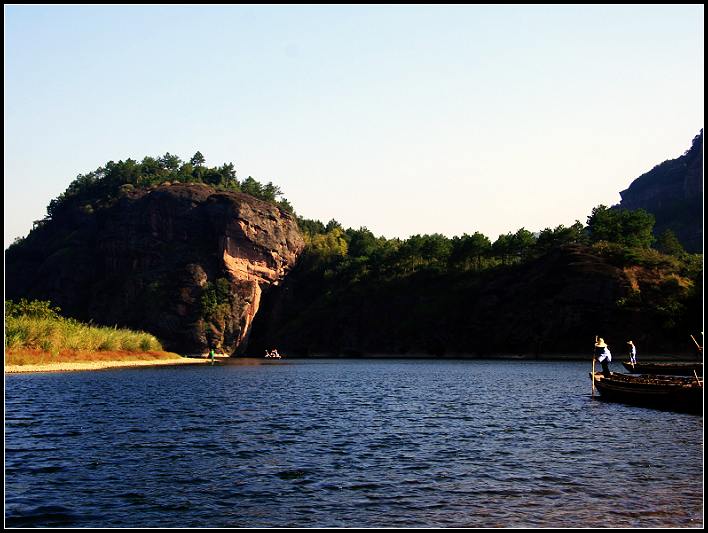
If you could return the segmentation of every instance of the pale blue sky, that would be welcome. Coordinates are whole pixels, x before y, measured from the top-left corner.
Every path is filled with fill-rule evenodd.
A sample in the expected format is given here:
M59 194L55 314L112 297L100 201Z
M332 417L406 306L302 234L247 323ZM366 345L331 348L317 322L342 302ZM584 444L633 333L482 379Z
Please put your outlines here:
M211 165L233 162L241 179L250 176L278 184L299 214L325 222L334 217L347 227L366 226L376 234L391 237L438 232L451 236L480 231L491 237L524 227L532 231L583 221L597 204L613 205L632 180L664 160L682 155L703 125L704 57L703 5L663 6L263 6L165 7L5 6L5 246L28 233L34 220L43 218L48 201L60 194L77 175L96 169L108 161L173 153L187 160L199 149Z

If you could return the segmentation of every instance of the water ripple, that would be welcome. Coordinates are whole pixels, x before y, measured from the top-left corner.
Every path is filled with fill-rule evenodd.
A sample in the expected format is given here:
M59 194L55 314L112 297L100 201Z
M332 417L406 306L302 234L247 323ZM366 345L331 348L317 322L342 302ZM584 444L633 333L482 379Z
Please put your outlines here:
M489 527L702 527L702 417L590 401L585 363L450 361L349 361L317 360L265 365L111 370L98 373L6 375L6 526L18 527Z

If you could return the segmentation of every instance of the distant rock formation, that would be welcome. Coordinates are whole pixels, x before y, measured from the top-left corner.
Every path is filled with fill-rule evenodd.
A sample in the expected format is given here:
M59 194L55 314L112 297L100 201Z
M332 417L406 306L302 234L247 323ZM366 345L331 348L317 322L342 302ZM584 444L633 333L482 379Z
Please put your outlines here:
M98 323L142 329L158 336L167 349L183 352L202 352L213 346L232 354L245 346L264 289L279 283L294 264L304 245L294 216L271 204L240 193L218 191L206 185L166 184L161 186L127 191L120 198L97 209L73 206L31 233L23 242L10 248L6 254L6 298L49 299L69 316Z
M703 129L693 140L691 148L683 155L677 158L663 162L633 181L629 187L620 193L622 199L618 207L629 209L643 208L656 217L655 234L659 235L667 229L671 229L686 249L693 252L702 252L703 166Z

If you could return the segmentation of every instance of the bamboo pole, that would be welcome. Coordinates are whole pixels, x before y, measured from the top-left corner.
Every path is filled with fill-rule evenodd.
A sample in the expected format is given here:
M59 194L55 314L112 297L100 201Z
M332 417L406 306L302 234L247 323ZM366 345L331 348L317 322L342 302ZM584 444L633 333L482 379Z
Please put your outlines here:
M700 353L701 352L702 354L702 347L696 340L692 334L689 336L691 337L693 341L696 345Z
M592 370L591 374L592 376L592 389L591 396L594 397L595 391L595 346L593 346L592 365ZM596 334L595 339L595 343L596 345L598 341L598 337Z

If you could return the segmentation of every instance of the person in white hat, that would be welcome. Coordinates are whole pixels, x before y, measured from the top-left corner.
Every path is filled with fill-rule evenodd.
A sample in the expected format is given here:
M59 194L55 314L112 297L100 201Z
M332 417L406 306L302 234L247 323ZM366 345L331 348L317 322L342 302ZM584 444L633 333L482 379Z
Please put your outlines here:
M609 377L611 373L609 368L609 364L611 361L611 353L607 344L605 343L603 338L599 338L595 345L595 349L597 360L601 363L603 376Z

